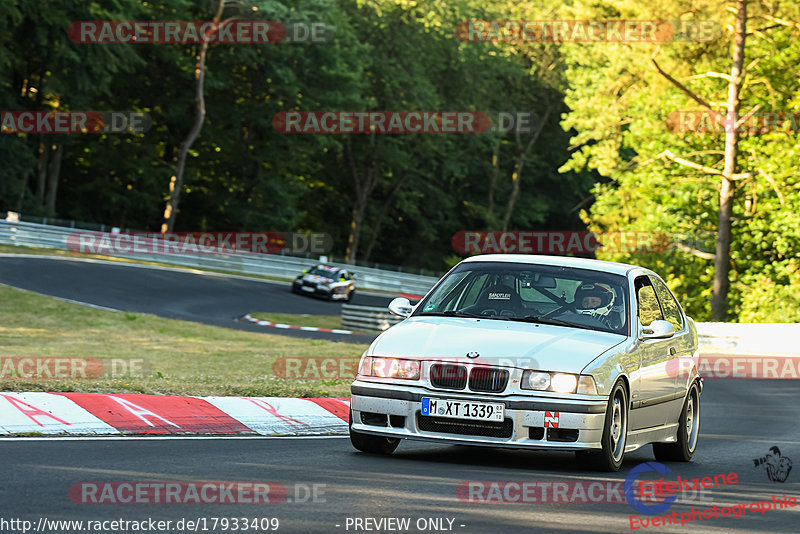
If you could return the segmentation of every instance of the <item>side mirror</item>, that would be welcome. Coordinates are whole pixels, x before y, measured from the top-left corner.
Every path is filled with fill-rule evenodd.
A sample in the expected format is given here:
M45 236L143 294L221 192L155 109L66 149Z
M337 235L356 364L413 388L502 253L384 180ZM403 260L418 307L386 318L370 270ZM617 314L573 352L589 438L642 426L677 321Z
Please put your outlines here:
M640 339L664 339L671 338L675 333L675 328L673 324L665 320L656 320L647 326L642 326L640 333Z
M388 306L389 311L394 314L403 317L409 317L413 311L413 307L411 306L410 302L407 298L399 297L392 300Z

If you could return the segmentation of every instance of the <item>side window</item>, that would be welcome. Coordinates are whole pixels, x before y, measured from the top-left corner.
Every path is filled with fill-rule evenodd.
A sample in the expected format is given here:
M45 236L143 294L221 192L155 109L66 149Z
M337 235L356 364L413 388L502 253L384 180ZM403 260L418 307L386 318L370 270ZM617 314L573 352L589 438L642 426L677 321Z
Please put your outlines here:
M666 285L658 278L651 277L651 279L663 310L665 319L674 325L675 329L679 331L683 328L683 317L678 304L674 297Z
M664 318L654 289L648 277L641 276L635 279L635 286L638 308L638 314L641 324L644 326L650 325L653 321Z

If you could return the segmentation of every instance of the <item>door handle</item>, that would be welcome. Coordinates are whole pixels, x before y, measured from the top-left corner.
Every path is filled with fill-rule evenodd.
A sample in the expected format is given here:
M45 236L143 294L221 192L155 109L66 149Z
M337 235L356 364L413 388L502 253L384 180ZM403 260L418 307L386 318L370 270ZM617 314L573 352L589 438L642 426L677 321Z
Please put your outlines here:
M676 353L676 349L674 347L670 347L669 350L669 354L674 356Z

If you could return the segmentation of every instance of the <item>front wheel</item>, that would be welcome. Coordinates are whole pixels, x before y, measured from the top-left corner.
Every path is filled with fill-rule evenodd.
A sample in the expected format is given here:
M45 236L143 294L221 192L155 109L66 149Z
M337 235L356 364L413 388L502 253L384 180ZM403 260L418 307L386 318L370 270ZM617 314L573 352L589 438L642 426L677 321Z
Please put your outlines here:
M375 454L381 454L388 455L392 454L399 445L400 439L377 436L362 433L354 431L352 427L352 410L349 419L349 427L350 439L353 446L360 451Z
M623 382L619 380L615 385L609 398L606 414L604 428L601 440L602 451L580 451L576 456L589 467L597 470L615 472L619 470L623 461L627 439L628 421L628 397Z
M655 458L660 461L679 461L686 462L691 461L699 439L700 411L699 390L695 382L690 387L686 400L680 415L676 443L653 443L653 450Z

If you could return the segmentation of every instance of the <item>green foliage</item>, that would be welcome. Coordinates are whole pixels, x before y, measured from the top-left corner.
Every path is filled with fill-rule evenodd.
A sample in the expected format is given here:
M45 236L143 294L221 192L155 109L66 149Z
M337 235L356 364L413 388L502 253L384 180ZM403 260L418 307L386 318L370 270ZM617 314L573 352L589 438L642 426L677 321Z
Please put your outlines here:
M277 112L296 110L476 110L551 114L542 135L524 156L518 196L508 227L517 230L637 231L666 233L677 246L659 254L599 253L599 257L647 265L663 275L692 316L708 317L718 216L719 178L671 161L665 151L720 170L725 139L719 134L676 133L667 128L670 112L700 107L656 71L653 61L708 102L724 102L728 85L724 78L700 75L730 72L732 15L716 0L577 0L556 5L542 0L520 3L499 0L428 2L412 0L246 0L226 3L224 17L256 18L291 23L324 23L330 40L322 43L212 44L208 51L205 90L207 114L202 132L189 153L176 230L314 231L332 234L335 258L343 258L355 219L360 220L357 260L443 271L458 261L449 241L458 230L500 230L512 190L513 165L532 134L490 132L472 135L283 135L271 123ZM30 216L47 211L36 191L41 150L55 142L64 143L55 216L153 231L159 227L178 146L193 124L196 44L81 44L70 41L65 30L73 20L209 20L217 1L108 2L11 0L0 3L0 110L84 109L145 111L153 118L153 128L144 134L66 136L0 135L0 209L17 209ZM736 181L733 228L730 317L749 320L790 320L796 301L800 234L797 135L774 133L742 137L737 170L751 177ZM486 19L514 20L575 19L713 20L720 30L707 42L617 43L463 42L455 35L459 22ZM800 51L797 27L768 21L800 21L800 5L751 3L742 109L800 110L800 84L795 63ZM365 195L362 187L370 171L376 178Z
M591 47L572 44L563 46L569 83L565 100L571 110L562 125L578 132L570 141L578 148L562 171L594 169L610 181L594 186L595 203L581 215L592 231L631 230L667 234L676 246L661 254L599 254L603 258L645 265L662 274L690 313L702 321L709 316L713 268L719 205L719 177L671 161L663 151L721 171L725 141L724 134L676 133L667 127L670 112L701 108L656 71L652 58L668 73L708 102L726 102L728 81L704 73L730 73L733 16L719 9L719 2L694 0L690 19L716 21L721 29L710 42L599 44ZM800 255L800 220L797 216L800 193L795 169L798 153L796 132L742 136L739 147L738 172L752 175L736 182L733 226L730 319L748 321L795 321L797 260ZM749 66L741 96L743 114L757 105L763 110L797 110L799 83L795 61L800 48L797 27L779 25L760 32L767 8L750 1L745 63ZM687 10L688 2L676 0L656 4L643 0L577 2L562 18L588 18L678 20ZM784 20L798 20L798 5L781 4L771 15Z

